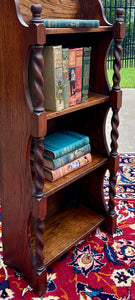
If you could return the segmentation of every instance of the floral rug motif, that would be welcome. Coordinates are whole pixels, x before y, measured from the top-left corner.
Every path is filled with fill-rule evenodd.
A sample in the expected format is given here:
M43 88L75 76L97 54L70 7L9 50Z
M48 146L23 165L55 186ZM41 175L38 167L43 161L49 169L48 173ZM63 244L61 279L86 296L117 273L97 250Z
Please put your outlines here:
M116 196L117 229L116 233L112 236L108 234L101 228L97 228L92 234L88 236L67 253L49 269L48 270L47 292L41 297L36 296L29 285L28 286L21 273L18 272L9 268L4 264L2 256L2 244L1 227L0 230L0 299L17 299L36 300L40 299L45 300L102 300L135 300L135 215L135 154L120 154L120 165L117 177ZM108 199L108 174L105 175L104 186L105 198Z

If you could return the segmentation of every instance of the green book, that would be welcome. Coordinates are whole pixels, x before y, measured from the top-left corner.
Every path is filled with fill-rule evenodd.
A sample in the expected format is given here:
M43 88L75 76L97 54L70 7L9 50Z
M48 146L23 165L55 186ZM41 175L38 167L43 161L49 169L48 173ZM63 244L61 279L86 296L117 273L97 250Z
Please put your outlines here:
M48 28L95 28L99 27L99 20L91 20L75 19L43 19L43 21L44 25Z
M84 47L83 50L82 68L82 100L80 101L84 102L88 101L88 95L89 87L89 83L90 67L90 61L91 51L91 47Z
M44 64L43 77L44 75L44 85L43 89L44 99L44 105L45 109L54 111L58 111L64 109L63 85L62 70L62 47L63 46L60 45L56 46L46 46L43 48Z
M62 48L62 54L63 70L63 90L64 104L64 108L68 108L69 106L69 52L68 48Z

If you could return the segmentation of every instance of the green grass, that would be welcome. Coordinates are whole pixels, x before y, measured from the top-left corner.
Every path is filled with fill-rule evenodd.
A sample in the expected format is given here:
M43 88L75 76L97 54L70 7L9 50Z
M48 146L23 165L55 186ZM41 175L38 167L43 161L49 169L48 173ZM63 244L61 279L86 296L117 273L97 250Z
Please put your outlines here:
M120 72L121 79L120 83L120 87L123 88L135 88L135 68L122 68ZM112 70L108 70L107 72L110 85L111 87L113 84L112 78L114 71Z

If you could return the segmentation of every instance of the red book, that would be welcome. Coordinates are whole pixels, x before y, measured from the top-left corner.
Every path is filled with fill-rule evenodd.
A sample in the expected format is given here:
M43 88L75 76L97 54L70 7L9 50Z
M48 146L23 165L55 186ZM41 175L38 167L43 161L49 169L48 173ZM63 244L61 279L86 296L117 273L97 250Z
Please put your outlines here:
M76 53L75 48L69 48L69 106L77 105L76 104L75 88L75 59Z
M52 182L55 181L60 178L84 166L92 161L92 158L91 153L86 153L88 154L83 155L80 157L54 170L52 170L48 168L44 167L43 171L44 173L45 178Z
M76 52L75 61L75 90L76 100L76 104L81 103L82 87L82 62L83 52L83 48L75 48Z

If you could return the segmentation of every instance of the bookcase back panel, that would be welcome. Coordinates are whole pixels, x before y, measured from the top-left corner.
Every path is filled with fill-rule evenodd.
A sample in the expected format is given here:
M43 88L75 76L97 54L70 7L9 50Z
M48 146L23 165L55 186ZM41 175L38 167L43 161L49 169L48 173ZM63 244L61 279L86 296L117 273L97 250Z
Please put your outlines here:
M46 45L62 45L63 48L78 47L91 47L92 49L91 53L90 68L90 83L89 87L91 92L108 95L110 90L109 87L106 69L106 58L108 54L108 49L110 44L111 46L111 42L113 39L113 33L108 32L88 33L78 33L75 39L75 35L71 33L72 34L47 35L46 40Z
M67 129L75 131L85 135L89 136L91 145L91 148L92 152L98 153L100 154L107 155L108 148L107 146L105 134L105 126L106 118L109 107L109 102L100 105L96 105L92 107L64 115L47 121L47 134L53 133L54 131L58 131L62 129ZM96 125L95 127L95 123L96 121ZM90 125L93 124L92 126Z
M93 4L93 0L42 0L38 0L37 3L43 5L42 6L42 18L53 18L53 19L57 18L78 19L96 19L100 20L100 25L107 25L109 24L106 19L104 13L103 7L101 1L102 0L94 0L94 6ZM21 0L19 1L21 12L25 21L29 23L31 19L31 14L30 9L31 5L36 3L34 0Z
M37 3L42 5L42 18L67 18L72 19L79 18L79 14L80 2L79 0L74 1L74 0L50 0L37 0ZM23 15L23 17L26 22L31 19L31 13L30 8L32 4L35 4L35 1L33 0L21 0L19 1L21 12Z

